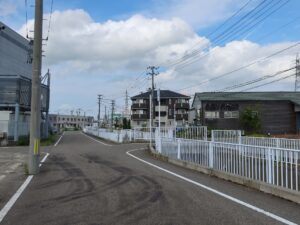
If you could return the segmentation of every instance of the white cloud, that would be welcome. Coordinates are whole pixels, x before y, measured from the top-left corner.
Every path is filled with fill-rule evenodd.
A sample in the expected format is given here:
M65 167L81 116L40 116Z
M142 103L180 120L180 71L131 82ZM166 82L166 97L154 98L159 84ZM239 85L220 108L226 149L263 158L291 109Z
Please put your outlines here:
M56 64L62 61L71 61L76 68L81 67L85 70L95 70L99 69L104 70L112 69L114 70L119 67L132 67L139 65L143 67L149 63L160 63L162 58L167 59L172 55L176 55L186 50L185 45L197 41L201 38L196 36L191 27L180 19L164 20L160 20L153 18L149 19L140 15L136 15L124 21L108 21L104 23L95 23L85 11L81 10L69 10L61 12L55 11L52 17L52 27L50 35L50 40L47 47L47 57L46 61L51 65ZM22 26L21 33L25 34L25 26ZM29 27L33 27L33 21L29 21ZM141 60L144 62L142 66Z
M66 11L54 11L52 18L52 28L48 45L46 51L45 67L51 66L54 79L52 92L54 96L51 100L55 107L66 104L79 107L91 107L96 104L96 94L103 94L107 97L124 95L125 89L148 65L162 65L180 58L192 48L196 49L202 46L210 46L210 41L194 32L190 25L181 19L163 19L149 18L139 15L134 15L126 20L116 21L107 21L103 23L97 23L84 10L68 10ZM248 41L233 41L222 47L218 46L210 49L207 57L197 58L197 62L179 70L172 68L163 72L157 77L158 87L176 90L189 86L193 86L203 81L218 75L231 71L252 61L269 55L291 44L292 43L281 43L264 46ZM201 86L197 86L183 90L184 94L193 94L194 92L211 91L273 73L291 66L296 52L297 48L264 62L259 63L226 77ZM269 86L275 90L291 88L291 80L288 84L284 81L279 84ZM145 91L148 83L140 80L135 85L141 85ZM137 89L129 89L129 95L136 94ZM19 31L25 35L25 25ZM33 27L33 21L29 21L29 27ZM118 105L123 104L124 100L119 100ZM207 54L203 50L202 54Z

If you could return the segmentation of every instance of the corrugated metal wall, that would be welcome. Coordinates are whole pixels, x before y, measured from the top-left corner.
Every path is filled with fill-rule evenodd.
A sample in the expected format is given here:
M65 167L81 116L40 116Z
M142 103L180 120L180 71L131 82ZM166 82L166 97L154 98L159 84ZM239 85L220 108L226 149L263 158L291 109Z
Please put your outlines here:
M4 24L0 22L0 26L5 26L5 30L0 30L0 75L20 75L31 79L32 73L32 64L30 63L31 55L31 48L28 41L17 33L8 27Z

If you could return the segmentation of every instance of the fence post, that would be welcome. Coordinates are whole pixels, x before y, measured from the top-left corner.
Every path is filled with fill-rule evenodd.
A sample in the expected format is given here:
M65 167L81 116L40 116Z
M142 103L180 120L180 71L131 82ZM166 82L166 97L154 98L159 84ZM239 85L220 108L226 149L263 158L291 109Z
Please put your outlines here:
M279 140L280 139L276 138L276 147L279 148L280 148L280 145Z
M160 155L162 153L161 142L162 140L160 131L159 131L158 136L158 140L159 140L158 144L158 148Z
M177 139L177 159L179 159L180 161L181 157L181 148L180 150L181 146L181 140L179 139Z
M18 141L19 137L19 131L18 133L19 129L19 105L17 102L15 106L15 110L14 125L14 141Z
M242 150L241 151L242 138L241 131L239 131L238 134L239 135L238 140L238 144L239 144L238 148L239 156L241 154Z
M213 155L213 142L211 142L213 141L209 142L209 167L212 168L213 168L213 160L214 162Z
M269 146L267 153L267 160L268 158L267 163L267 169L268 175L267 173L268 183L270 183L271 185L272 181L272 156L271 149Z

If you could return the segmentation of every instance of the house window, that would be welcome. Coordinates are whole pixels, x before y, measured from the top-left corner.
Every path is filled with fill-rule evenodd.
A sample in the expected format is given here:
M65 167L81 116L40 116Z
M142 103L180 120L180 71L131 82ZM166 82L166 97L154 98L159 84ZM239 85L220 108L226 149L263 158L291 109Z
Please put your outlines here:
M169 116L172 116L172 109L169 109Z
M206 111L205 114L205 118L210 119L214 119L219 118L219 111Z
M172 101L173 100L169 99L169 105L171 105Z
M239 111L224 111L224 118L239 118Z

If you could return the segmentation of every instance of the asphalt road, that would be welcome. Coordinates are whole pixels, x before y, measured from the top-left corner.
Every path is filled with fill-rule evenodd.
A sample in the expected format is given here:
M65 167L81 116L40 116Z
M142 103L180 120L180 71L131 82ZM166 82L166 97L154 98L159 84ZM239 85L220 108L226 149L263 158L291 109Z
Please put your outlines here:
M278 220L232 201L212 192L172 175L129 156L126 152L130 150L143 148L146 144L130 144L107 146L93 140L78 132L70 132L65 134L58 146L52 149L48 158L41 168L40 174L34 177L29 185L3 220L1 225L11 224L15 225L86 224L92 225L101 224L105 225L114 224L161 224L165 225L186 224L272 224L281 224ZM212 188L278 216L295 223L300 223L300 205L239 185L153 159L146 151L139 150L131 153L139 158L192 180Z

